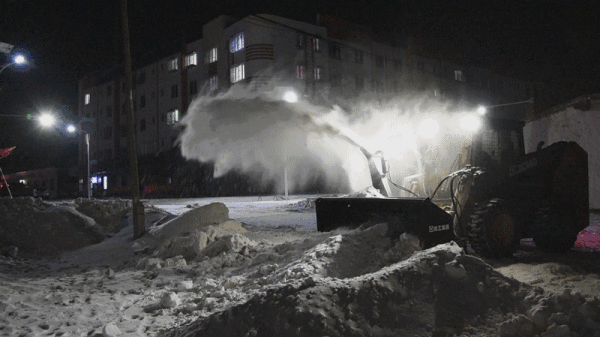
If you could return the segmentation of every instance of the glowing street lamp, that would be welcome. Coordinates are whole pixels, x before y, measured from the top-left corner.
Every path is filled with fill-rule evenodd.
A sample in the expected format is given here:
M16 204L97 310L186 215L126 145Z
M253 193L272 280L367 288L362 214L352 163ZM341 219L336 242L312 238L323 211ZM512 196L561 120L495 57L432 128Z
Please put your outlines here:
M20 66L25 65L28 63L26 57L22 54L16 54L12 56L12 61L5 64L0 67L0 73L10 66Z
M13 58L13 63L16 65L23 65L27 64L27 60L23 54L15 54Z
M38 118L38 120L41 126L45 128L48 128L54 126L56 123L56 119L52 114L48 113L42 113Z
M77 130L77 128L72 124L68 124L66 127L66 131L71 134L76 132Z

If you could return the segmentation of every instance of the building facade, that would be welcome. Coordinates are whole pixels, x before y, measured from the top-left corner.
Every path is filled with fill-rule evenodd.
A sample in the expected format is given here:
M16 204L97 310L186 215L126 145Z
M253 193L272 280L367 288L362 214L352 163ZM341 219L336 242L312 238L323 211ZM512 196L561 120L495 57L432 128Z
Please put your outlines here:
M135 119L136 147L138 155L155 154L173 149L178 133L178 122L196 95L213 95L238 83L250 83L258 86L275 78L311 98L324 95L348 99L367 93L386 95L399 94L407 90L423 92L432 96L489 105L528 100L528 83L496 75L487 70L414 55L409 48L400 48L378 43L372 39L369 29L352 25L332 17L320 16L316 25L265 14L248 16L240 21L222 15L203 26L203 38L186 44L181 50L133 71L133 98ZM128 188L127 117L125 113L125 88L122 74L107 72L80 79L78 117L81 121L84 132L89 134L89 155L83 136L79 148L79 166L83 168L89 166L95 195L101 195ZM81 189L87 188L82 173Z

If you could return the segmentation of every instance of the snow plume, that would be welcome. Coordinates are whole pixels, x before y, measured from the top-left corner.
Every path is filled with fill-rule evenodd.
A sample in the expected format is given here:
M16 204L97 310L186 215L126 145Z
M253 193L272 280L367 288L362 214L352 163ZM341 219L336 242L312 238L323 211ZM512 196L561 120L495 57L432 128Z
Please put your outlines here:
M382 151L390 161L394 181L400 181L405 176L423 172L424 156L434 161L425 165L443 166L446 173L458 153L459 144L466 139L467 133L460 133L460 118L450 113L445 105L420 98L411 97L399 98L383 103L366 101L354 105L347 111L335 105L325 106L314 104L303 98L291 104L283 100L285 88L271 85L269 89L251 90L251 86L234 86L228 91L213 97L198 97L193 101L181 122L185 129L180 138L182 154L185 158L214 163L214 176L219 177L232 170L259 174L264 181L276 182L279 193L283 190L286 169L291 190L300 189L317 181L325 182L328 189L343 192L360 190L370 186L371 182L366 159L360 150L361 146L371 152ZM419 137L419 127L422 123L422 132L425 137ZM438 132L433 135L431 131L437 128Z

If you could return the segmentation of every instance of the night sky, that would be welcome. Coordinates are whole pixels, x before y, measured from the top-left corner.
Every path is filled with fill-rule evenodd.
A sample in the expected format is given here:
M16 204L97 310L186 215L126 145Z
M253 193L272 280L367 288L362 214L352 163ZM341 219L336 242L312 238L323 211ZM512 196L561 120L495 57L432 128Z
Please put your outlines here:
M600 5L593 5L594 1L428 1L375 0L337 1L330 0L278 1L153 1L129 0L130 39L134 66L148 63L176 51L184 38L189 42L201 38L202 25L222 14L240 18L252 14L267 13L313 23L318 13L334 15L355 23L371 27L380 41L400 46L405 45L407 37L442 54L459 56L462 61L490 68L514 77L544 83L553 105L585 94L600 93ZM0 115L0 148L18 146L11 157L0 160L0 167L17 170L69 162L55 159L74 153L73 139L54 131L42 131L31 121L6 115L25 115L47 109L59 112L66 118L73 118L77 108L77 82L80 77L95 70L110 67L120 62L122 55L118 0L97 1L85 0L0 0L0 42L10 43L29 53L34 63L26 70L6 69L0 76Z

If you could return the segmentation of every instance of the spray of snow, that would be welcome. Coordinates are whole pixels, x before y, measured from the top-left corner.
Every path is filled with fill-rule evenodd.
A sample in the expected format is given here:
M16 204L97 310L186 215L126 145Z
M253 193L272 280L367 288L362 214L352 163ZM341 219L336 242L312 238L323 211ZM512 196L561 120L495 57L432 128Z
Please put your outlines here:
M451 166L472 131L465 131L461 125L461 118L474 112L461 111L444 103L421 97L397 97L384 102L365 99L345 109L335 105L317 105L302 98L292 104L284 99L284 90L274 84L260 90L251 90L252 86L234 86L228 91L213 97L198 97L193 101L181 122L184 128L180 138L182 155L187 158L215 164L215 178L234 170L259 174L264 181L275 182L281 192L284 173L287 169L291 189L299 188L324 177L327 187L342 191L356 191L371 185L367 162L360 150L361 146L372 153L382 150L389 160L394 174L391 178L400 180L406 176L422 173L426 166L441 175L449 173Z

